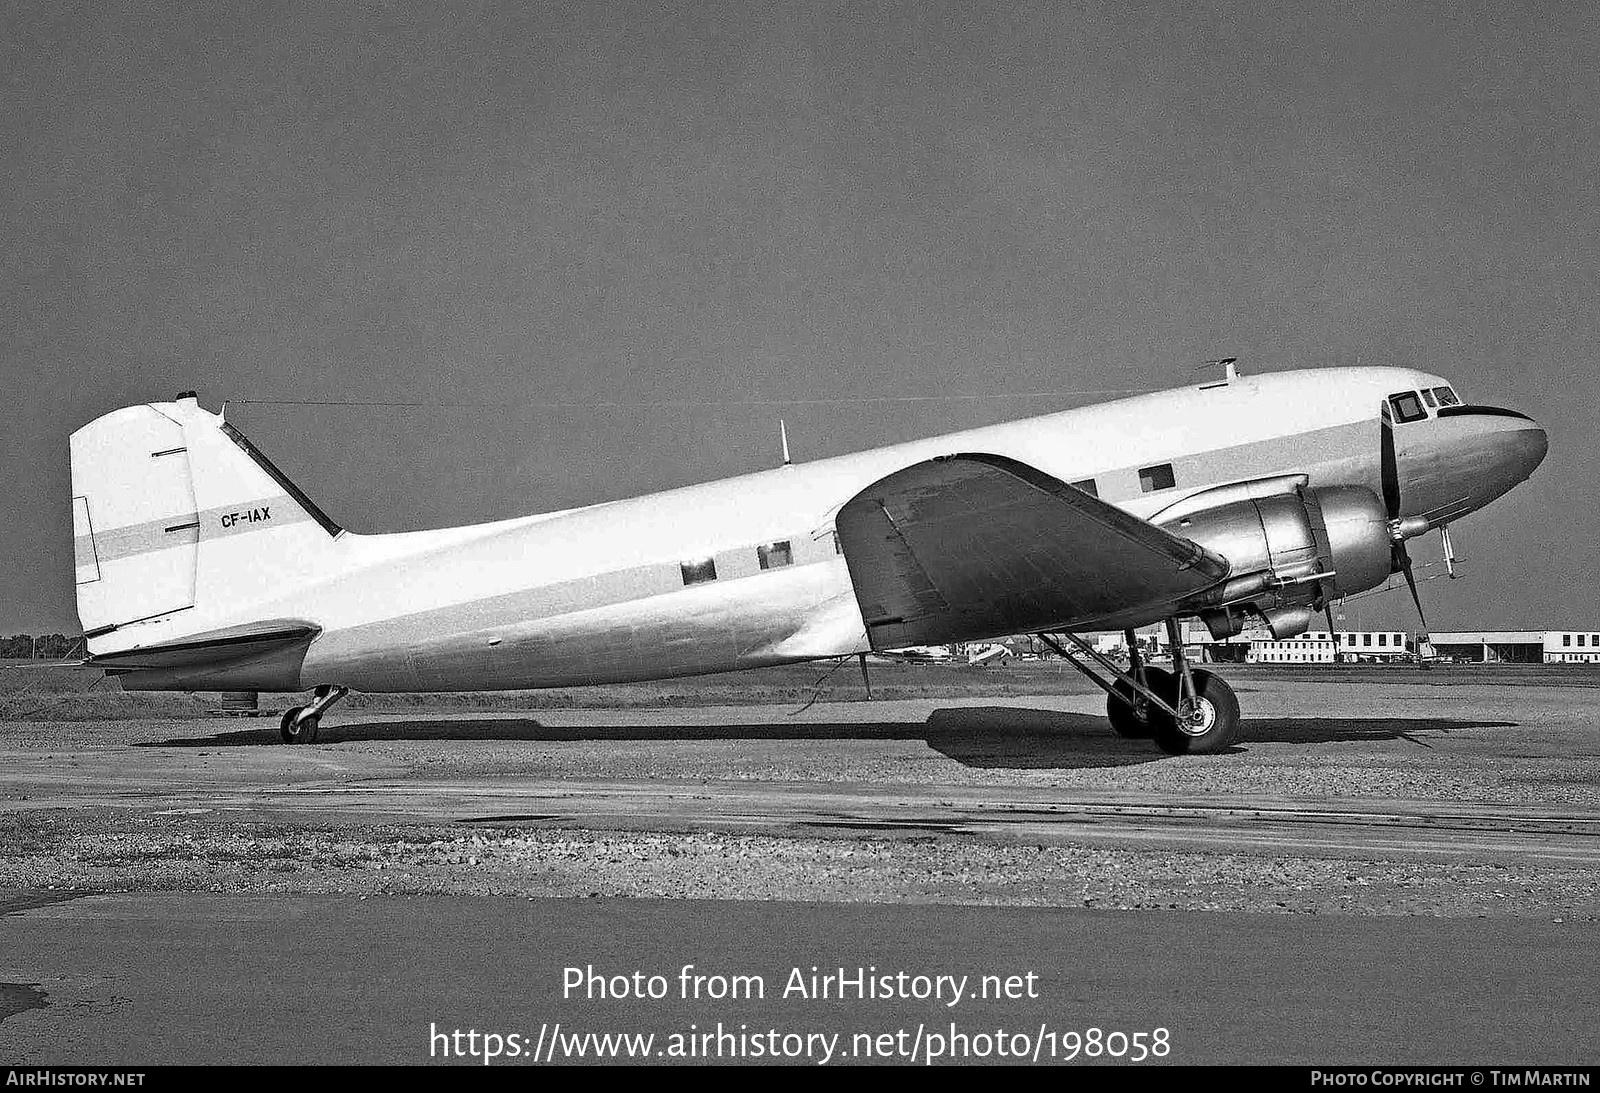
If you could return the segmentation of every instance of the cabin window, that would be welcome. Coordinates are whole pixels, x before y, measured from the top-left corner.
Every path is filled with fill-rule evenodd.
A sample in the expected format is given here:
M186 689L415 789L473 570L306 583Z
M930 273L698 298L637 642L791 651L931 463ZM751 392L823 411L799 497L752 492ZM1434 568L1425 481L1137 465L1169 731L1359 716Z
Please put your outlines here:
M1440 406L1453 406L1460 405L1460 400L1450 387L1437 387L1433 389L1433 393L1438 399Z
M1390 396L1388 401L1393 408L1395 419L1402 423L1406 423L1424 419L1428 416L1418 395L1414 392L1402 392Z
M1070 483L1071 486L1091 496L1098 497L1098 492L1095 480L1091 478Z
M757 551L760 569L764 570L788 566L792 563L792 556L791 545L789 541L780 541L769 544L758 546Z
M1172 465L1169 463L1141 469L1139 473L1142 492L1152 492L1172 488L1175 484L1175 478Z
M717 576L714 559L706 559L680 563L683 582L686 586L715 580Z

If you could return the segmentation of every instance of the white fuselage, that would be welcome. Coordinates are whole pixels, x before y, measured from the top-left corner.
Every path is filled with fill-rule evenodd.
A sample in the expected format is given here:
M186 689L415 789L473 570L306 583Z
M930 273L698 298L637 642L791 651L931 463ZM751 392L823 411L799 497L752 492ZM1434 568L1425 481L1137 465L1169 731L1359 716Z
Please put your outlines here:
M304 619L320 629L293 678L216 675L214 685L267 688L335 683L372 692L565 686L712 672L849 654L868 649L863 619L832 528L841 505L878 478L933 456L972 452L1005 455L1075 485L1091 479L1100 498L1144 518L1207 488L1280 474L1305 474L1311 485L1378 485L1378 412L1393 392L1443 386L1442 378L1402 368L1342 368L1262 375L1177 389L568 511L443 531L367 536L341 532L312 572L243 598L204 595L178 622L102 638L95 653L266 619ZM1474 466L1453 466L1449 450L1396 426L1402 473L1418 484L1407 492L1407 511L1451 520L1498 495ZM1140 471L1171 464L1172 485Z

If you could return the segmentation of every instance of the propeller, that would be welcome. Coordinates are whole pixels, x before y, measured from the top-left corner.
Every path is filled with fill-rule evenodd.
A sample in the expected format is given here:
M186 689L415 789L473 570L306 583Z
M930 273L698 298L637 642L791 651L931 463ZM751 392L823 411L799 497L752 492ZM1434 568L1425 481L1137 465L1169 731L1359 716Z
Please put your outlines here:
M1422 651L1424 646L1431 645L1428 625L1420 598L1411 560L1400 530L1401 516L1401 493L1392 422L1385 405L1380 417L1380 465L1382 494L1391 533L1391 572L1401 572L1407 584L1422 628L1417 636L1419 665L1427 667Z

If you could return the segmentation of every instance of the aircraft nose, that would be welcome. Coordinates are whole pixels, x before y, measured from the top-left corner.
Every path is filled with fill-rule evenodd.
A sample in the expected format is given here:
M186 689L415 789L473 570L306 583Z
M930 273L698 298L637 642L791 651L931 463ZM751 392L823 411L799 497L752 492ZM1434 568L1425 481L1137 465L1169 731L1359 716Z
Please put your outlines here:
M1546 430L1530 419L1525 419L1516 426L1495 432L1491 442L1495 455L1495 462L1502 476L1515 482L1526 480L1543 461L1548 451L1548 436Z
M1400 471L1404 481L1405 515L1423 515L1434 523L1445 523L1482 508L1529 478L1548 453L1548 437L1545 429L1524 413L1490 406L1454 406L1441 408L1431 428L1404 446L1400 454Z
M1528 478L1547 456L1548 436L1546 430L1530 418L1518 412L1485 407L1471 409L1468 465L1476 464L1476 488L1490 498L1500 496Z
M1531 476L1532 472L1541 464L1548 452L1548 436L1546 430L1534 423L1531 428L1522 430L1517 455L1524 478Z

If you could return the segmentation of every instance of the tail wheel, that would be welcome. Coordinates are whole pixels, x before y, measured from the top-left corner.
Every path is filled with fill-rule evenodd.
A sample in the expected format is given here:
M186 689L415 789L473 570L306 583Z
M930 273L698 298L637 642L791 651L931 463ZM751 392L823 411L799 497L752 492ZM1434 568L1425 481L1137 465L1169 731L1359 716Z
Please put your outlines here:
M1159 724L1171 721L1170 716L1152 704L1123 680L1118 680L1113 684L1116 695L1108 695L1107 714L1114 732L1121 737L1131 739L1148 739L1155 735ZM1169 691L1176 692L1171 674L1162 668L1145 667L1145 686L1165 699Z
M1233 745L1238 735L1240 716L1238 701L1231 687L1219 677L1207 671L1197 669L1190 672L1196 695L1180 704L1178 679L1171 677L1166 690L1159 691L1180 714L1178 719L1164 718L1153 733L1157 745L1168 754L1211 754L1224 751Z
M292 707L284 713L280 723L280 735L285 744L310 744L316 741L321 718L317 716L307 717L303 716L306 707Z

